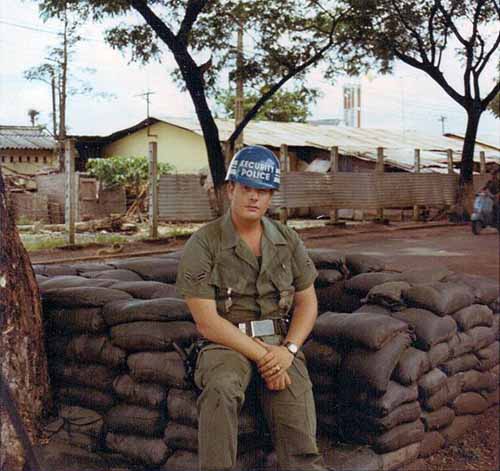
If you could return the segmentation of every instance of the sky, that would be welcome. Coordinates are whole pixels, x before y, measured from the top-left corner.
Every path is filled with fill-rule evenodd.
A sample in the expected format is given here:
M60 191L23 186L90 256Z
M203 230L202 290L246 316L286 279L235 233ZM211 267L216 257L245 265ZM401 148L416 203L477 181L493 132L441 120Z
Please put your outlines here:
M85 40L78 44L73 63L74 76L91 82L96 93L112 94L113 98L104 98L74 95L68 99L68 128L70 134L91 135L105 135L136 124L146 117L146 102L141 94L152 90L150 112L152 116L189 117L195 114L188 92L181 92L170 76L176 64L168 53L163 55L162 62L145 65L129 63L129 56L113 50L104 42L103 32L108 23L103 25L92 24L84 26L81 32ZM23 76L23 71L44 62L48 48L57 44L60 25L55 19L44 23L39 17L36 2L27 0L0 0L0 125L29 125L28 109L33 108L40 111L39 124L50 124L51 99L49 86L43 82L27 81ZM440 117L445 116L444 127L446 132L465 134L466 113L432 80L423 73L402 63L396 63L392 75L382 76L372 72L356 80L361 84L361 103L362 127L414 131L435 135L441 135L443 124ZM311 119L339 118L343 117L342 102L342 86L354 80L347 77L339 77L334 84L323 78L320 69L309 73L308 81L321 90L322 96L311 110ZM500 121L489 112L484 112L480 123L479 138L500 146ZM443 68L446 77L455 85L460 84L461 64L452 56L445 61ZM482 83L490 89L495 81L494 67L489 67ZM88 67L96 71L92 74L84 72Z

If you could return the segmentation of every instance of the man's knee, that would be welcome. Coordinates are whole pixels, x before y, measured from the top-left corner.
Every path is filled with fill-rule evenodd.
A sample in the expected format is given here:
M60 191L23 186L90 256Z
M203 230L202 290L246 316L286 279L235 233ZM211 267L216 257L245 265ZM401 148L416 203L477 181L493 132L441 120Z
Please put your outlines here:
M199 404L200 405L207 402L214 404L218 404L235 405L239 407L243 404L245 396L245 386L238 375L230 372L223 375L215 375L208 380L198 400Z

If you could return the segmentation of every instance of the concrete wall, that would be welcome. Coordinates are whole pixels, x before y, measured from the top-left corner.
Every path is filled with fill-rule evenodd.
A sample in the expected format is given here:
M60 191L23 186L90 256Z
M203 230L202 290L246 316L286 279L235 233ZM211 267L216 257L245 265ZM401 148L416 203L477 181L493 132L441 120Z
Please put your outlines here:
M36 221L40 221L44 223L49 223L48 204L48 199L46 195L40 195L35 192L12 192L8 194L10 202L14 211L15 219L17 223L31 223Z
M153 141L158 142L158 161L171 164L175 166L177 172L182 173L198 173L200 169L208 168L208 160L204 142L202 137L190 131L165 123L156 123L148 129L143 129L120 139L106 146L103 153L104 157L115 156L122 156L126 157L135 156L148 156L148 142Z

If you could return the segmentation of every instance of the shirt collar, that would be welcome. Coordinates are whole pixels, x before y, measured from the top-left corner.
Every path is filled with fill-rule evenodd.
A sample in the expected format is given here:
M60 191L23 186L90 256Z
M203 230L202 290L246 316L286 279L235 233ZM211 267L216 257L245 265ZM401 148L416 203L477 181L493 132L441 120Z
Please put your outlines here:
M230 208L222 218L222 247L223 249L235 247L238 244L240 237L234 227L231 217ZM274 245L286 245L287 241L281 233L271 221L266 217L261 218L264 231L264 237Z

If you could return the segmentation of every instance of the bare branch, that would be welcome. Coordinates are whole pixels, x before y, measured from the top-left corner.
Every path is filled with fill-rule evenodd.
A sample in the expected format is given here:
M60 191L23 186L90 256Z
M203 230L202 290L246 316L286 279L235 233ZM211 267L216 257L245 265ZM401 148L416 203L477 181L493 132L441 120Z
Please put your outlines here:
M429 14L428 24L429 38L431 46L431 63L433 64L435 63L436 53L436 43L434 35L434 21L437 11L437 7L436 3L434 3L431 9L430 16Z
M180 26L177 36L178 40L182 42L187 47L188 38L193 26L202 10L208 2L208 0L189 0L187 4L185 14Z
M436 3L440 11L448 25L450 27L454 34L461 43L466 47L468 46L469 42L464 38L463 37L458 30L458 29L452 20L452 12L448 12L443 6L441 0L436 0Z
M491 57L498 49L500 45L500 33L499 33L494 43L488 52L484 57L482 63L477 69L477 74L481 74L484 68L485 68Z

